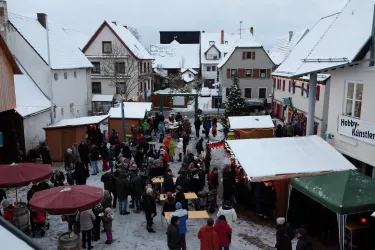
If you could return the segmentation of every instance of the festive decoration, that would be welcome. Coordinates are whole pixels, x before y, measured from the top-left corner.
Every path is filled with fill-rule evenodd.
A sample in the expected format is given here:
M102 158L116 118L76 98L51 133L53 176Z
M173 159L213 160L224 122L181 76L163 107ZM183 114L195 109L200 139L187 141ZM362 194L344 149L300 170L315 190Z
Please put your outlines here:
M241 168L241 166L239 162L236 158L232 150L229 146L226 141L222 140L223 141L212 142L207 145L210 149L219 149L223 148L227 154L227 155L230 159L231 166L232 165L233 165L237 168Z
M238 75L236 72L232 77L233 82L231 87L229 91L229 94L227 98L227 102L225 104L225 115L226 117L231 116L238 116L243 115L243 111L245 106L245 100L242 96L241 90L239 86L239 82Z

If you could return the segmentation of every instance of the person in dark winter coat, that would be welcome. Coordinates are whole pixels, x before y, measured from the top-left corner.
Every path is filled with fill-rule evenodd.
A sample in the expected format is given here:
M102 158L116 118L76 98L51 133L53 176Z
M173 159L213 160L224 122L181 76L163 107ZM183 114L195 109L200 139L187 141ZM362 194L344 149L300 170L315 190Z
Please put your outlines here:
M296 250L313 250L313 245L311 240L308 236L306 230L302 228L296 230L297 234L298 242L296 248Z
M109 151L107 145L107 143L103 143L101 149L101 157L103 165L102 171L105 172L103 171L108 171L110 168L108 163L109 159Z
M130 193L130 184L128 179L122 172L119 177L119 178L116 179L116 191L118 199L120 215L126 215L130 214L127 210L127 205L128 197Z
M153 196L153 191L150 187L146 190L146 194L143 199L143 206L146 218L148 232L153 233L155 233L155 231L152 227L153 223L153 219L157 214L156 209L156 205L155 200Z
M138 168L142 168L142 165L144 158L143 148L138 146L137 149L134 159Z
M223 172L223 200L227 200L231 201L233 198L234 193L233 182L234 181L231 169L227 167L226 167Z
M122 153L123 157L128 158L126 159L130 159L132 157L131 150L128 144L129 143L123 142L122 145Z
M203 128L205 132L206 137L208 140L209 136L209 132L211 128L212 124L211 126L211 121L209 117L206 117L206 118L203 124Z
M196 147L196 148L198 155L201 154L202 151L204 151L203 146L203 138L202 138L197 142Z
M284 134L282 126L279 124L278 124L276 129L275 132L275 137L283 137Z
M6 193L5 190L1 189L0 190L0 203L1 203L3 199L7 199Z
M104 184L104 190L108 190L111 195L113 195L113 203L112 208L116 208L117 200L116 184L116 180L115 176L111 173L110 172L102 175L101 180Z
M189 192L190 186L190 181L187 175L186 171L181 171L179 177L177 177L176 184L176 186L180 186L182 190L183 193L185 193Z
M176 203L172 193L171 192L167 192L166 194L166 198L164 204L163 203L162 215L165 216L165 212L174 212L175 210L175 205Z
M179 232L178 228L179 224L180 221L178 216L174 216L171 218L171 222L168 227L167 232L167 242L169 250L181 250L182 246L179 236Z
M43 164L52 164L52 162L50 154L50 153L48 148L44 143L40 149L40 153L42 157L42 160Z
M101 204L104 210L105 209L109 207L110 209L112 202L112 197L108 190L105 190L103 194L103 198L102 199Z
M218 170L215 166L215 169L214 167L208 177L208 180L209 190L217 190L217 189L219 185L218 172Z
M54 187L63 186L64 186L65 177L63 173L64 172L58 171L60 170L55 170L50 180L54 185Z
M183 119L181 114L179 113L181 112L177 112L176 116L175 117L175 121L178 122L182 121L182 119Z
M175 185L173 181L172 169L168 169L166 174L163 176L164 180L163 183L164 193L170 192L173 193L175 192Z
M176 191L175 197L175 201L176 203L179 202L182 204L182 208L185 209L189 208L188 207L188 203L185 197L184 192L182 192L182 190L181 186L177 186Z
M196 133L196 137L198 138L200 133L201 122L199 117L195 120L194 124Z
M81 157L81 160L85 165L87 168L90 162L89 157L89 155L90 153L88 145L83 141L82 140L78 147L78 150Z
M74 161L73 156L72 149L68 148L66 152L64 154L64 162L65 170L74 169Z
M142 174L139 170L138 175L131 179L131 186L132 198L135 204L136 208L136 213L140 213L140 204L142 193L144 189L144 185L145 185L144 181L141 175L143 175Z
M231 242L230 241L232 233L232 230L228 224L224 215L220 215L217 220L214 226L214 228L218 236L219 241L219 245L220 249L228 250Z
M183 151L184 155L186 153L187 145L189 144L190 138L189 134L184 131L183 134Z
M98 215L103 212L104 212L104 210L103 206L99 203L99 204L95 206L92 210L95 216L95 220L93 222L93 227L92 231L93 241L99 241L100 239L100 233L101 217Z
M186 238L187 226L188 214L187 210L182 208L182 204L179 202L177 202L176 205L176 209L172 214L168 221L170 224L171 220L171 217L178 216L180 220L179 227L178 225L179 231L179 236L182 246L182 250L186 250Z
M112 129L112 133L110 137L109 142L111 145L114 145L115 141L119 139L118 135L115 130L116 129Z
M285 223L285 218L281 217L280 217L276 219L277 226L276 239L276 243L275 248L278 250L292 250L292 244L291 242L295 236L295 235L289 224Z
M93 145L91 149L90 156L91 168L92 166L93 171L92 175L95 175L99 173L98 163L99 157L99 151L95 144Z
M86 184L86 180L89 175L89 171L85 166L83 162L77 162L75 168L75 172L74 176L76 181L76 185L84 185Z

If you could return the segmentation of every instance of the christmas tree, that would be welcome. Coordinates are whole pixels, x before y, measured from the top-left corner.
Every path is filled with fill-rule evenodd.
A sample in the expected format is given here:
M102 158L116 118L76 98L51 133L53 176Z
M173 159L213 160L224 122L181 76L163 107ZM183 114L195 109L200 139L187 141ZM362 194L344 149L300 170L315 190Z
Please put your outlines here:
M229 94L226 101L225 106L226 109L225 114L227 116L238 116L243 115L243 113L245 105L245 100L242 96L241 90L239 86L239 81L237 73L232 76L233 83L229 91Z

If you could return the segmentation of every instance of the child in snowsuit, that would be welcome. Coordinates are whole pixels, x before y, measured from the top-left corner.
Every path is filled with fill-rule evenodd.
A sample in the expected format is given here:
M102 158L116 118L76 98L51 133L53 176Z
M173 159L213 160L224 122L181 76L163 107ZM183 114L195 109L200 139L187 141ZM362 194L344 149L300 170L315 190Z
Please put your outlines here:
M103 221L103 226L106 233L107 239L108 240L104 243L107 244L112 244L112 222L114 218L114 216L112 212L111 208L106 208L102 219Z
M182 161L183 147L183 138L179 138L179 142L178 142L177 146L179 158L178 162L179 161L181 162Z

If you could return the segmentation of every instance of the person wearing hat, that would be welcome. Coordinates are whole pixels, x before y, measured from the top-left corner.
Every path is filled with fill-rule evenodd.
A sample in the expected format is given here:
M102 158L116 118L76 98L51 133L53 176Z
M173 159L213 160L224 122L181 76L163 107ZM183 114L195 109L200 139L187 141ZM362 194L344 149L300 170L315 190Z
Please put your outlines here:
M109 207L111 207L112 203L112 197L109 191L108 190L104 190L103 197L100 204L103 206L103 210Z
M289 224L287 224L285 219L284 217L280 217L276 219L277 226L276 239L276 243L275 248L278 250L292 250L292 244L291 242L295 236L295 235Z
M174 193L175 191L175 184L174 184L172 171L169 167L167 170L167 173L162 177L164 178L163 185L164 191L165 193L168 192Z
M224 215L220 215L217 220L214 226L214 228L218 236L219 240L219 249L222 250L229 250L229 246L231 242L232 230L230 226L228 224Z
M112 222L114 218L114 216L112 212L111 208L106 208L104 212L103 219L102 217L104 231L106 232L107 239L105 243L106 244L112 244Z
M176 122L178 122L182 121L182 116L179 111L178 113L177 111L177 113L175 117Z
M211 218L210 217L207 221L207 225L200 228L199 232L198 233L198 237L200 241L200 250L213 250L219 249L219 241L218 236L213 226L215 221Z
M155 200L153 194L153 189L151 188L147 188L146 193L143 200L143 206L145 214L147 225L147 227L146 227L149 233L155 233L155 231L152 227L153 223L153 219L157 214L156 209L156 205Z
M179 229L178 229L180 221L179 217L175 216L174 216L172 217L171 218L171 222L168 227L167 232L167 240L168 248L171 250L179 250L183 247L182 246L179 236Z
M183 208L187 210L188 204L183 191L182 192L182 187L178 185L176 188L175 201L176 203L179 202L181 203Z
M313 250L313 245L311 239L309 238L306 230L302 228L300 228L296 230L298 242L296 248L296 250Z
M16 214L12 211L11 210L12 203L7 199L4 199L2 202L3 209L4 211L3 215L2 215L4 219L5 219L9 222L12 223L14 219L15 215Z
M165 201L163 205L162 211L162 215L165 216L165 212L173 212L175 211L175 207L176 203L175 198L174 198L172 193L171 192L167 192Z
M185 235L187 231L187 225L186 221L188 220L188 214L187 210L182 208L182 204L179 202L177 202L175 207L176 209L175 211L168 220L168 223L171 223L171 218L175 216L179 217L179 221L180 221L178 226L179 232L179 236L182 246L182 250L186 250L186 240Z
M217 214L218 218L220 216L225 216L225 218L227 222L231 229L232 227L233 229L233 224L237 219L237 215L235 209L232 207L231 202L232 201L227 200L225 202L224 200L223 206L219 208L219 210Z

